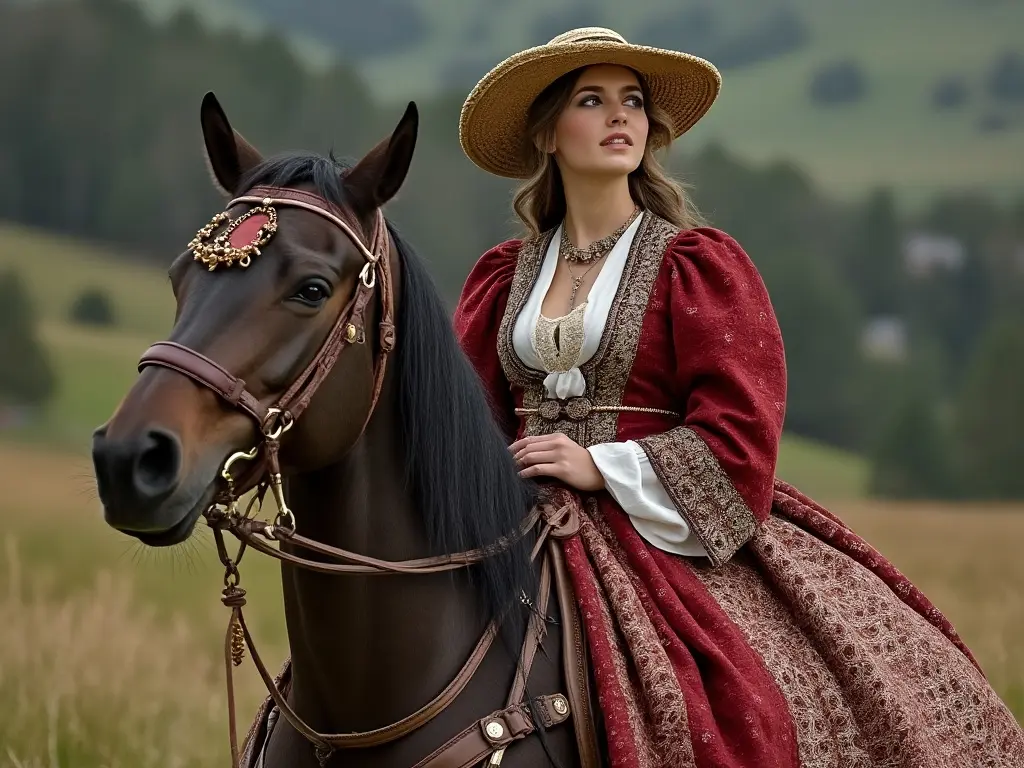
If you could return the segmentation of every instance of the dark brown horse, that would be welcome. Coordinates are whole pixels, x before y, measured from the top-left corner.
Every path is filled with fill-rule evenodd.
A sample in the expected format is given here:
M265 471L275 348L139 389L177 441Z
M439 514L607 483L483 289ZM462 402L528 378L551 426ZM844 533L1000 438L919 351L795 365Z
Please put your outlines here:
M374 407L374 363L381 351L377 330L383 308L377 293L367 307L365 343L348 344L292 428L280 438L280 466L297 533L319 542L388 561L428 557L514 541L467 569L424 575L330 575L282 563L282 582L292 665L288 702L311 729L334 734L377 729L402 719L435 697L457 674L490 620L500 619L503 630L468 685L451 705L407 736L383 745L338 750L327 765L410 767L464 729L505 706L529 616L527 595L537 595L537 570L529 559L535 534L514 538L538 498L538 489L521 480L474 372L457 345L446 310L419 258L388 223L386 257L394 294L396 342ZM273 239L243 267L209 270L186 250L169 269L177 308L170 341L209 359L242 381L262 409L276 402L316 356L365 277L366 256L343 230L313 210L281 206ZM110 421L95 432L93 458L107 524L151 546L172 546L188 538L223 488L219 473L229 455L250 449L261 437L248 413L167 363L145 366ZM301 154L265 159L234 130L211 93L202 104L201 121L210 168L221 190L233 198L255 187L310 191L352 223L361 242L370 242L378 210L400 189L412 160L417 130L416 110L412 104L392 134L351 167L330 158ZM539 721L535 733L508 746L501 766L579 765L572 724L544 729ZM266 767L319 765L312 744L281 717L265 743ZM528 683L529 698L565 690L561 631L547 632ZM561 620L556 600L546 610L551 627ZM299 548L282 535L280 551L294 554ZM237 218L251 206L237 202L227 213Z

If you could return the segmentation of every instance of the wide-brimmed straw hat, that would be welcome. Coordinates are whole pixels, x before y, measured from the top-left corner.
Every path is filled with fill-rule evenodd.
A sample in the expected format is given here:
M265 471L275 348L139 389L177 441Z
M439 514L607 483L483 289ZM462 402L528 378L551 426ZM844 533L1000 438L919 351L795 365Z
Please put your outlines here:
M710 109L721 88L721 74L712 64L694 55L629 43L613 30L597 27L586 27L563 33L546 44L519 52L501 62L478 82L465 101L460 116L460 142L465 153L476 165L501 177L528 178L534 170L531 166L533 153L527 144L526 121L529 108L538 95L559 77L581 67L599 64L614 64L628 67L639 73L646 83L652 100L669 115L674 139L686 132Z

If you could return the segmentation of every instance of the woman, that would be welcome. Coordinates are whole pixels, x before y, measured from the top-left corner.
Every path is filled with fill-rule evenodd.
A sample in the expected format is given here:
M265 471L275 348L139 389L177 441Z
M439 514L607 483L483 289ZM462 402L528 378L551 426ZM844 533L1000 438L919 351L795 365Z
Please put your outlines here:
M460 128L463 149L478 166L494 174L526 180L514 204L529 233L485 252L469 275L454 318L463 347L485 383L523 474L571 490L583 505L580 535L566 541L566 558L581 606L609 756L613 766L1024 766L1024 735L946 619L893 567L835 517L774 476L787 396L783 342L767 292L755 267L735 239L702 223L652 155L701 119L717 96L721 79L712 65L691 55L631 45L612 30L586 27L510 57L481 80L464 104Z

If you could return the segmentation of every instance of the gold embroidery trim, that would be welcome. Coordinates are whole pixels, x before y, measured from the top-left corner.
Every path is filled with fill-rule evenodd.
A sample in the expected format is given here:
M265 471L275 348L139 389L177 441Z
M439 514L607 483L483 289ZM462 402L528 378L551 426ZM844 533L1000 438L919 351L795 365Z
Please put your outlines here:
M579 367L586 383L588 399L606 403L621 402L635 356L646 307L669 245L679 232L679 228L649 211L643 211L595 355ZM546 393L543 383L546 373L526 367L515 352L512 340L514 326L537 282L554 230L525 240L521 244L509 296L498 335L498 353L508 381L522 390L522 415L526 416L525 435L536 435L561 431L582 446L616 440L617 420L614 412L601 410L585 421L557 418L554 422L540 418L537 409L542 408Z
M651 465L672 501L687 521L713 564L717 566L727 562L757 531L758 521L745 502L709 447L693 430L686 427L678 427L668 431L636 440L646 453Z
M544 400L537 408L514 408L516 415L529 415L538 414L545 418L554 412L552 418L557 418L563 414L574 420L585 418L592 412L621 412L654 413L679 418L679 414L675 412L656 408L632 406L594 406L589 404L577 406L574 401L586 399L584 398L573 398L564 406L556 400ZM576 415L580 411L585 409L585 413Z

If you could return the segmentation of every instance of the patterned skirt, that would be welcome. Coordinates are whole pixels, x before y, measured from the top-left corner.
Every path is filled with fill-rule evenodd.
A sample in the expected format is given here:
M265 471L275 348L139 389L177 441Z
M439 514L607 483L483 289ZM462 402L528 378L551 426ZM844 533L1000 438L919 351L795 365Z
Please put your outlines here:
M772 513L749 543L718 568L668 554L646 544L614 502L589 505L578 537L566 541L566 560L580 601L611 765L617 768L677 767L682 768L935 768L1024 767L1024 732L989 683L950 624L900 572L832 515L784 483L777 483Z

